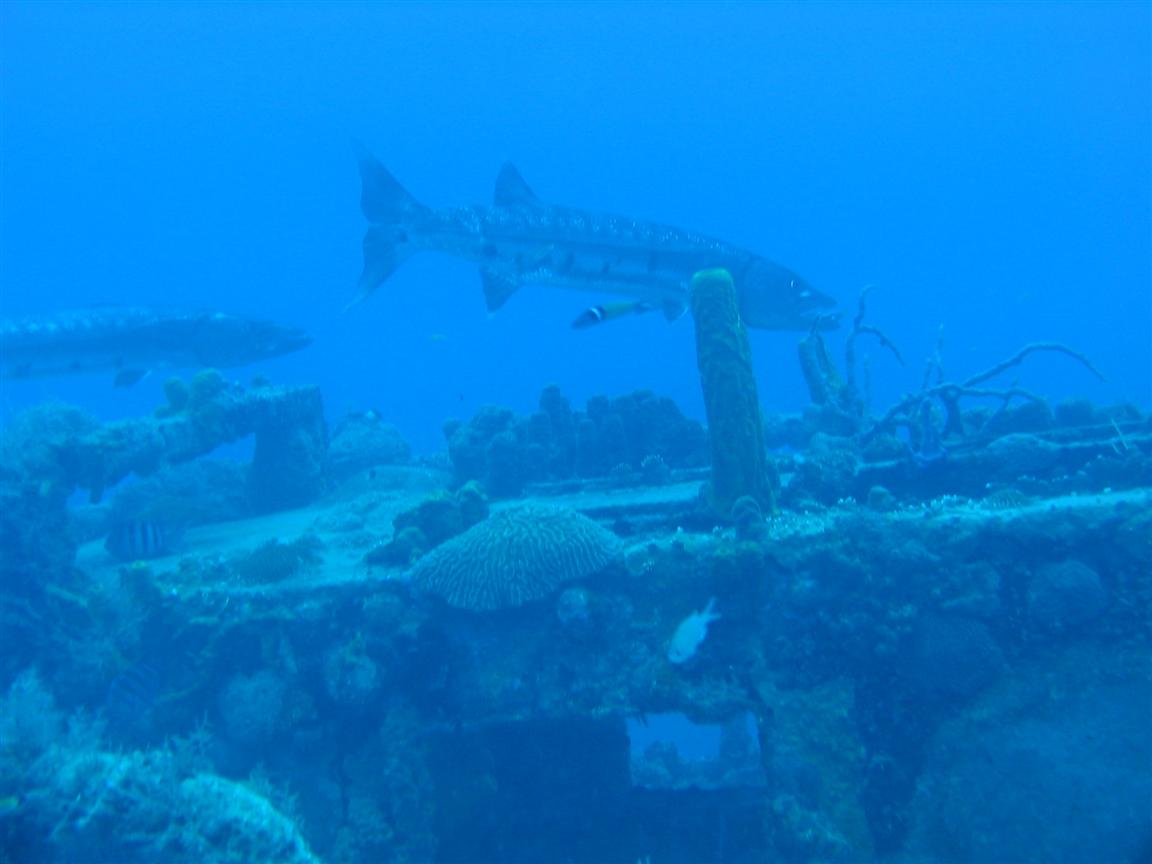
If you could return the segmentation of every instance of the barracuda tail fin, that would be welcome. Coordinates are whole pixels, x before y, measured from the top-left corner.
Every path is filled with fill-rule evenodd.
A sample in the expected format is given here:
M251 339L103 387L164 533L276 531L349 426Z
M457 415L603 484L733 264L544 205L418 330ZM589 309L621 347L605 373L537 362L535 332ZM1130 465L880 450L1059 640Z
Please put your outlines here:
M363 240L364 264L358 284L357 296L347 305L346 310L362 302L400 266L415 250L411 242L411 231L427 217L428 209L409 194L378 160L362 147L358 146L359 167L362 181L361 207L366 218L374 224L368 230Z

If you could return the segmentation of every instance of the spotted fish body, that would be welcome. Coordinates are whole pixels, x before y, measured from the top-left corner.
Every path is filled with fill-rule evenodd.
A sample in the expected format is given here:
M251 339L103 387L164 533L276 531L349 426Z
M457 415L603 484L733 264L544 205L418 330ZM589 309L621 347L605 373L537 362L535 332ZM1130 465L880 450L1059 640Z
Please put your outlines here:
M809 330L817 321L833 324L828 312L835 301L813 289L795 273L753 253L706 236L663 225L542 203L512 165L505 165L497 180L493 207L471 206L433 210L418 203L371 154L361 153L360 165L363 187L361 203L364 214L372 224L364 238L364 266L355 303L367 297L410 255L423 251L438 251L478 262L488 309L497 310L523 283L620 295L637 302L637 310L657 308L673 319L686 309L692 275L701 269L722 268L730 272L737 287L742 317L749 327L783 330Z
M197 368L204 367L229 368L296 351L312 341L302 331L267 321L215 312L136 306L99 306L81 309L0 320L0 374L9 379L39 378L93 372L113 372L117 384L130 385L151 369L169 367Z

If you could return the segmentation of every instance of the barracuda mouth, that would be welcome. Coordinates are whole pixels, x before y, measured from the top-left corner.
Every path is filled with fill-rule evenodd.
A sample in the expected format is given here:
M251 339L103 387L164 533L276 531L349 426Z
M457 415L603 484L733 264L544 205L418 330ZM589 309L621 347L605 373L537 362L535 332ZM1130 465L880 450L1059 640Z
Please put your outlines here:
M314 339L304 331L296 328L282 328L283 332L278 337L267 353L274 354L282 354L291 353L309 347Z
M747 294L741 297L741 315L746 326L758 329L798 332L831 331L839 327L842 315L831 298L808 291L804 295L784 298Z
M197 334L195 353L201 365L229 368L284 355L301 349L311 344L312 338L301 329L264 320L254 320L218 313L205 318L201 323Z
M810 310L801 316L807 322L809 331L828 332L839 328L842 322L843 312L830 307L824 309Z
M297 351L309 346L313 340L303 329L267 321L249 322L252 329L251 347L259 356L267 358L279 356ZM245 340L239 340L240 345Z

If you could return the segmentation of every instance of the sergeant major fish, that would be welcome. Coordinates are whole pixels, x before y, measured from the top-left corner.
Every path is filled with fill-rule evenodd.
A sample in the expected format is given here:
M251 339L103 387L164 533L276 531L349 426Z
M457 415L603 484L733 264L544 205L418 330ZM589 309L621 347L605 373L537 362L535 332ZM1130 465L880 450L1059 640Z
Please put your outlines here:
M86 372L112 372L116 386L130 386L156 367L235 367L293 352L309 345L312 340L301 330L267 321L223 313L136 306L101 306L46 314L0 319L0 376L16 379L69 375Z
M159 558L172 554L176 548L182 532L174 527L148 519L126 519L113 524L103 546L111 556L120 561L129 562Z
M709 624L721 618L720 614L714 611L715 599L711 597L704 609L690 614L679 624L669 644L667 654L669 661L675 664L682 664L694 657L700 645L707 636Z
M360 152L361 208L371 224L363 240L364 264L353 306L368 297L408 257L420 251L439 251L478 262L488 310L498 310L521 285L527 283L622 295L632 303L592 308L576 319L573 326L584 327L631 312L661 309L670 321L683 313L689 301L689 285L694 272L723 267L732 275L738 294L741 315L747 326L773 330L810 330L815 324L825 329L836 325L828 311L836 302L815 290L795 273L756 254L712 238L672 227L543 203L511 164L504 165L497 179L493 205L432 209L421 204L368 152Z

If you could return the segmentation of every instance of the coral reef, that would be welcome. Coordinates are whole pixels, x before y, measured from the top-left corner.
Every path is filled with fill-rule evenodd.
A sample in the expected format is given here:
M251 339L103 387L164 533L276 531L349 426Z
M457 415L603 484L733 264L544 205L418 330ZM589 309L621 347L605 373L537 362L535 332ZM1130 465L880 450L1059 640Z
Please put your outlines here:
M1085 646L1039 662L1028 662L934 735L911 808L911 829L907 847L908 860L942 860L1046 862L1142 861L1152 834L1152 774L1145 769L1152 761L1152 738L1146 721L1152 714L1152 682L1145 653Z
M521 605L546 597L566 582L589 578L610 564L619 552L619 542L613 534L573 510L535 505L523 505L498 512L424 556L409 572L410 581L419 589L443 599L451 606L476 611L496 610Z
M27 673L16 680L0 704L0 783L22 791L19 808L5 816L5 848L29 859L140 862L162 861L231 864L247 861L280 861L293 864L319 864L292 821L276 810L266 799L239 783L194 768L171 749L119 752L106 748L100 728L79 714L67 720L34 674Z
M393 539L371 551L365 557L365 563L391 566L406 567L428 551L487 518L489 512L487 497L477 483L471 480L454 493L441 492L426 498L414 507L400 513L393 520Z
M345 707L366 707L378 695L382 677L375 661L367 654L364 639L359 637L346 644L336 646L327 653L324 663L324 680L327 693L336 704Z
M367 471L381 465L407 464L411 459L411 448L396 427L383 421L375 412L350 412L336 425L327 452L329 474L335 482L340 482L361 471Z
M237 675L231 678L221 691L217 701L217 709L225 737L238 744L249 745L267 741L285 729L286 719L285 711L287 686L281 676L269 669L262 669L248 675Z
M318 564L323 543L314 535L305 535L289 543L285 543L275 539L269 541L229 563L229 570L240 584L260 584L283 581L296 577Z
M1110 860L1135 860L1152 829L1128 803L1146 798L1149 627L1152 589L1152 420L1136 408L1067 403L1050 411L1030 400L982 411L961 400L963 433L943 435L946 409L934 396L916 438L904 421L868 437L867 383L846 375L836 405L768 425L795 449L775 456L784 480L777 511L746 495L721 519L700 504L704 433L651 394L593 401L578 413L551 387L530 419L492 410L461 432L458 467L524 485L532 500L489 507L480 485L452 483L445 460L355 470L335 493L301 510L253 517L240 465L176 466L170 450L149 450L150 431L201 424L219 429L235 400L278 398L273 387L241 391L214 374L170 390L164 417L102 427L68 408L49 408L5 430L0 468L1 685L14 684L0 706L0 860L570 861L935 860L1076 860L1100 849ZM178 555L125 566L99 546L108 518L161 517L184 507L194 522L220 512L252 518L191 528ZM159 470L96 508L71 503L77 445L99 440L116 453L152 454ZM724 729L719 770L665 745L638 759L645 720L668 713ZM669 637L712 596L720 615L691 663L669 662ZM360 445L379 456L371 420L345 440L351 465ZM387 549L392 567L366 567ZM48 684L18 673L34 664Z
M694 274L691 289L691 307L695 324L697 359L707 416L711 448L712 470L707 495L716 511L727 517L737 499L747 496L755 499L764 510L771 511L775 505L771 475L767 461L761 424L760 405L747 334L740 317L735 286L726 270L709 270Z
M4 587L4 594L38 594L44 583L60 577L72 563L78 539L70 527L67 499L73 488L72 479L58 455L76 438L91 434L100 427L97 421L74 408L62 404L50 403L22 413L5 426L0 434L0 582ZM44 542L45 537L51 537L53 542Z
M327 428L319 389L312 388L288 393L266 405L255 427L255 449L249 473L249 489L253 508L257 512L270 512L304 505L318 498L326 487Z
M451 421L445 424L445 435L457 482L476 480L494 497L508 497L520 493L527 484L587 477L604 477L621 465L646 477L664 475L660 465L673 469L703 465L708 461L706 437L702 426L684 416L672 401L644 390L614 399L600 396L589 399L585 412L574 411L555 385L542 391L539 411L528 417L519 417L507 409L489 406L480 410L469 422Z
M130 521L146 521L177 531L196 525L242 519L254 514L248 492L248 467L236 460L203 458L192 462L166 466L151 476L120 484L106 503L74 509L76 527L83 541L106 536L115 525Z
M204 371L195 376L179 411L170 406L163 416L113 422L67 438L54 446L56 466L52 472L71 488L79 486L90 490L93 501L99 501L104 491L133 473L147 477L165 466L191 461L225 444L253 434L256 438L256 450L249 488L257 508L298 505L314 499L323 489L323 468L327 439L321 398L318 388L243 387L225 382L216 372Z
M1093 568L1077 560L1066 560L1042 565L1032 574L1027 589L1026 605L1029 622L1037 631L1059 634L1087 625L1105 612L1108 602L1108 592L1098 572Z

